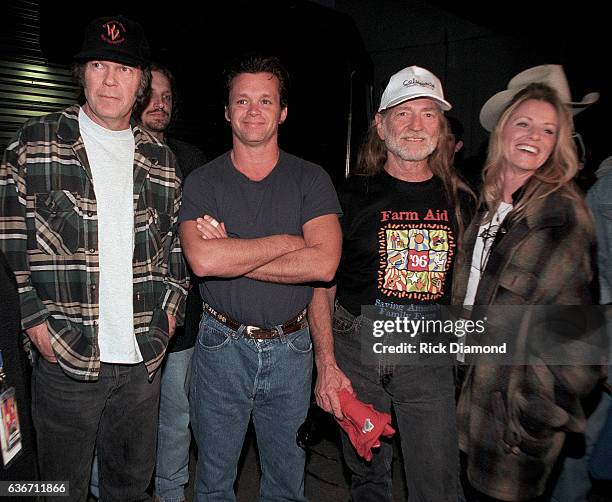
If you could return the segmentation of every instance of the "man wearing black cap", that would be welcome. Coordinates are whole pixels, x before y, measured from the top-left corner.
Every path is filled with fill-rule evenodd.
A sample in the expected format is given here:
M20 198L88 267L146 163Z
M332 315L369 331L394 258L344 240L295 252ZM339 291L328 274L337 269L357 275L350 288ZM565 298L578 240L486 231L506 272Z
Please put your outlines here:
M85 94L85 104L26 122L5 152L0 171L0 244L17 277L20 296L22 326L34 346L33 411L42 480L69 482L69 500L86 500L94 445L99 452L100 500L145 501L154 466L160 365L185 300L187 278L176 230L181 181L175 170L175 157L166 146L129 120L136 101L146 97L150 79L148 46L142 27L126 18L98 18L89 24L82 49L76 56L75 74Z

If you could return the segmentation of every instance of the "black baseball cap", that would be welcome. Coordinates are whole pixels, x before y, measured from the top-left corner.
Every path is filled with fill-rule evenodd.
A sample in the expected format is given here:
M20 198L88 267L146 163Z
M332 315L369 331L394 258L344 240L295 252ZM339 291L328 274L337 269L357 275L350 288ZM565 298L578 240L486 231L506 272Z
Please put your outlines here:
M145 67L149 65L151 59L149 45L141 25L122 16L98 18L90 22L85 31L85 38L81 50L74 57L74 61L81 62L96 60L107 60L135 67Z

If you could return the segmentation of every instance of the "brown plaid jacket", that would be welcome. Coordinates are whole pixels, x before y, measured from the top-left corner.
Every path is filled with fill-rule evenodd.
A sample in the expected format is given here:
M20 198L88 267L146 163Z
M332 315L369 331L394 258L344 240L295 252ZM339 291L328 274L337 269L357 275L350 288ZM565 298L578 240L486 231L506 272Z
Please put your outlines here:
M78 124L79 106L73 106L61 112L30 120L22 127L7 148L0 169L0 245L17 278L21 304L22 326L25 330L47 320L53 349L60 365L72 378L96 381L100 368L97 328L99 310L99 270L97 206L91 172ZM134 252L133 257L134 333L148 371L151 376L162 362L168 340L167 313L175 315L181 320L188 279L177 233L177 221L181 193L175 158L169 149L137 126L132 125L135 141L134 174Z
M526 500L541 495L565 439L565 431L582 432L585 426L585 418L580 399L591 391L601 376L602 366L547 365L542 362L514 366L494 364L485 360L486 356L475 356L467 371L458 405L458 424L461 449L468 454L468 477L474 488L494 498L510 501ZM575 202L558 191L541 200L538 206L521 221L505 221L499 232L504 232L493 248L479 284L473 308L482 317L487 305L518 306L525 305L525 309L509 308L488 316L489 333L517 341L513 351L526 353L526 344L534 342L523 338L522 333L529 333L529 305L583 305L592 303L590 288L593 275L592 260L595 239L589 211L582 200ZM472 255L482 215L477 215L466 231L455 267L452 304L462 306L469 278Z

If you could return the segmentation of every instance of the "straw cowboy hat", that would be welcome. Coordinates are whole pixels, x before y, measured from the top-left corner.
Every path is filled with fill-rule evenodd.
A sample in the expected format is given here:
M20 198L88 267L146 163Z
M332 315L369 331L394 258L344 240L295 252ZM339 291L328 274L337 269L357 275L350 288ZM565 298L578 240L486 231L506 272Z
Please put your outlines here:
M578 102L572 101L568 82L563 69L562 65L540 65L526 70L513 77L508 84L507 89L492 96L483 106L480 112L480 123L489 133L493 130L501 114L518 92L531 83L543 83L555 89L564 103L570 108L571 113L575 115L597 101L600 93L595 92L587 94Z

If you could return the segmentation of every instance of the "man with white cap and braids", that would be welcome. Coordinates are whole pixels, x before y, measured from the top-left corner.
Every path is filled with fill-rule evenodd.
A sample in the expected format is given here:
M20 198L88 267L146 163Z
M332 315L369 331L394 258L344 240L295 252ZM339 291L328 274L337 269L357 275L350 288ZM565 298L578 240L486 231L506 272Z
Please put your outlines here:
M445 98L439 79L426 69L411 65L392 76L383 94L380 105L358 159L358 176L350 177L340 196L342 206L343 252L334 287L316 289L310 308L311 328L315 334L333 332L334 345L327 349L325 372L319 367L319 376L315 391L318 405L340 419L343 415L338 399L338 390L353 390L358 399L383 412L394 411L400 436L409 498L411 502L457 502L459 495L459 461L455 415L453 361L410 365L385 354L374 354L374 364L364 362L360 355L368 342L371 350L372 330L364 327L371 323L362 307L373 306L386 317L436 316L440 304L449 304L452 272L457 245L470 208L470 190L451 169L449 158L448 125L443 113L452 107ZM393 449L390 443L384 441L369 463L358 457L347 436L342 434L343 453L351 474L351 501L392 501L391 468Z
M36 431L41 480L62 488L65 501L86 501L94 448L98 450L101 500L130 502L150 500L147 490L154 470L161 365L168 342L181 315L186 294L187 274L176 230L181 193L175 158L168 147L130 120L135 103L146 98L150 82L149 47L141 25L119 16L97 18L88 25L81 51L76 55L74 72L85 96L84 104L26 122L6 149L0 170L0 245L17 276L21 307L21 325L31 341L34 353L32 414Z

